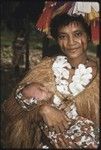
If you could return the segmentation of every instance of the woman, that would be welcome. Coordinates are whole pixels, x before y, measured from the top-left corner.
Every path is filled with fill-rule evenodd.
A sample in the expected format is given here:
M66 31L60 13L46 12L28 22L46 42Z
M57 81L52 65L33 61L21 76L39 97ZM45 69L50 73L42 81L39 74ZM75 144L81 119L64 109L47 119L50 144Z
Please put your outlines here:
M14 92L13 92L11 97L3 103L2 109L4 113L4 131L3 136L4 142L7 148L97 148L99 143L98 137L99 119L99 77L97 61L91 57L87 56L87 49L88 43L90 39L89 29L87 24L81 15L79 16L75 15L71 16L65 14L54 16L51 22L50 28L51 34L55 39L64 55L58 56L51 58L47 58L43 59L41 63L34 67L19 84Z

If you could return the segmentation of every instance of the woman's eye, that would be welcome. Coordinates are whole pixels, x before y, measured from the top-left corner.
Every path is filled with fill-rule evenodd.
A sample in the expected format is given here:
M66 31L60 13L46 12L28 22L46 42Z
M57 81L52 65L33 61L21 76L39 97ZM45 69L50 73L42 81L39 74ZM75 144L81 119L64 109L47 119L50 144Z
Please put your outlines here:
M63 35L61 35L57 37L60 39L65 39L67 37Z
M75 34L76 37L81 37L82 35L82 33L80 32L78 32L76 33Z

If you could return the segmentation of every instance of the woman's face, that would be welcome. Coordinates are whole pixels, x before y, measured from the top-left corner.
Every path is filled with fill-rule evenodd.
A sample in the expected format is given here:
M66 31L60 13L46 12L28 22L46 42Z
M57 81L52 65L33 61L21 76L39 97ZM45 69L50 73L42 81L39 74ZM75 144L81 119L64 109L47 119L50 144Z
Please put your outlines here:
M85 54L87 47L88 40L87 35L84 30L82 26L78 23L74 22L72 23L70 23L70 24L59 28L58 30L58 34L57 41L60 47L64 54L68 56L69 58L73 58L80 57L80 55L84 54L83 53Z

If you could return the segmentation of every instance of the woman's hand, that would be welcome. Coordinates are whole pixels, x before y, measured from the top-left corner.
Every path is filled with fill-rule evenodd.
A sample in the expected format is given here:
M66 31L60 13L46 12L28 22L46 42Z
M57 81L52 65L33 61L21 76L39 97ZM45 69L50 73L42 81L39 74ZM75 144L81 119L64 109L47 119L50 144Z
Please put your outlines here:
M49 89L48 91L46 87L39 83L33 83L35 82L32 83L28 85L23 89L22 90L22 94L27 98L32 98L33 97L37 99L38 100L46 100L50 99L53 95L51 91L50 93Z
M56 131L56 133L64 132L68 127L68 123L69 119L65 116L64 112L61 112L63 111L57 109L53 107L48 104L45 104L41 106L40 109L39 113L45 124L48 125L50 131Z

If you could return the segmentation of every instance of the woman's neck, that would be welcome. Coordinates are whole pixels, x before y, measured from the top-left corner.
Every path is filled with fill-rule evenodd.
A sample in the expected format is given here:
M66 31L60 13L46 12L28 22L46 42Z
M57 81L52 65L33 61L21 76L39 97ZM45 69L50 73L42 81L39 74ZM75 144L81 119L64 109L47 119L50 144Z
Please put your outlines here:
M71 64L72 68L77 68L79 64L86 64L88 59L87 56L87 54L83 54L83 55L78 56L80 57L72 58L68 58L69 63Z

